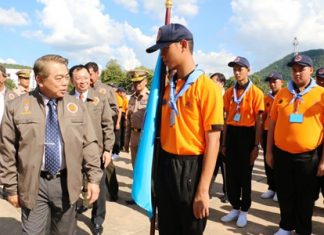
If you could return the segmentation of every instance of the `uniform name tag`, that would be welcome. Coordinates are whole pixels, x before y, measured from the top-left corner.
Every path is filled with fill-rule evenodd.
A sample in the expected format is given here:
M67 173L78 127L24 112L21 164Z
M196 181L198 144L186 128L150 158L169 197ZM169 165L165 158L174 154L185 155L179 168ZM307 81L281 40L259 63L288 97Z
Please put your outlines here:
M240 113L236 113L234 116L233 120L237 122L241 121L240 120L240 116L241 117Z
M303 123L303 114L290 114L290 115L289 119L290 123Z

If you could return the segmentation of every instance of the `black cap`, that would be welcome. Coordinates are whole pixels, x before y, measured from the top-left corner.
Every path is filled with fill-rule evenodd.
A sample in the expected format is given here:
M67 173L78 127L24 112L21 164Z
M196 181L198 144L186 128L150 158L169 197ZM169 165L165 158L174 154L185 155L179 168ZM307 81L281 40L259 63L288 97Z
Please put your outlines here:
M229 68L230 67L235 67L233 66L238 65L242 67L250 68L250 66L249 62L245 57L237 56L234 60L228 63Z
M297 54L299 55L294 56L290 62L286 64L288 65L287 66L291 67L295 64L297 64L301 65L305 67L313 67L313 62L311 58L309 56L305 55Z
M167 46L171 44L171 43L178 42L185 39L188 40L193 40L193 36L191 32L184 26L180 24L169 24L161 27L159 29L157 37L156 44L146 49L146 52L149 53L155 52L157 50L162 49Z

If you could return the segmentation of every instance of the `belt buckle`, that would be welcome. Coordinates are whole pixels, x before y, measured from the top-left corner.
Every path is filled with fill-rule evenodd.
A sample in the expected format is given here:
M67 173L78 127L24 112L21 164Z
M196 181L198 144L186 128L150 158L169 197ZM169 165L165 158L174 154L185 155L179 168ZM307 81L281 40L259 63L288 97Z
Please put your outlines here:
M49 180L53 179L55 177L49 173L46 174L46 179Z

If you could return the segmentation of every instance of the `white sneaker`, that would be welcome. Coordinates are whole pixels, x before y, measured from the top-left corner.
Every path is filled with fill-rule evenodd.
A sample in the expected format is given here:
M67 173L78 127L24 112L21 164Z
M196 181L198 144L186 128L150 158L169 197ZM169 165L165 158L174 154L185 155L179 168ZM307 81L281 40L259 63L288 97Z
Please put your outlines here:
M268 190L262 194L261 193L261 198L266 199L274 198L272 197L276 194L275 193L274 191L269 189L270 190Z
M235 209L232 209L228 214L222 217L221 216L221 221L224 222L230 222L238 218L240 213L240 211Z
M275 192L275 195L273 197L273 201L278 202L277 192L276 194Z
M276 235L291 235L291 231L289 231L285 230L281 228L275 233L273 234Z
M118 154L112 154L112 158L111 156L112 160L114 160L120 157Z
M247 212L241 211L239 215L238 219L236 223L237 226L241 228L245 227L247 224Z

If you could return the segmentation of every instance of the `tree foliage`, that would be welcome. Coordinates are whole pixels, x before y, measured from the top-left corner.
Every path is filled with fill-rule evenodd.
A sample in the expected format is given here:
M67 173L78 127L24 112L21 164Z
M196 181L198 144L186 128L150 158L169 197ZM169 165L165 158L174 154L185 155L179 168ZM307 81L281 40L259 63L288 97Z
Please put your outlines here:
M110 60L106 65L106 67L102 70L101 74L101 78L102 82L106 84L110 84L112 83L116 85L118 87L122 87L128 92L126 93L131 93L132 91L132 83L130 79L127 75L127 71L123 70L121 66L119 65L117 60ZM139 69L147 71L150 74L148 78L148 88L150 88L153 71L143 66L141 66L134 69Z
M9 89L10 90L12 90L16 88L15 82L11 79L9 78L8 77L5 81L5 87Z

